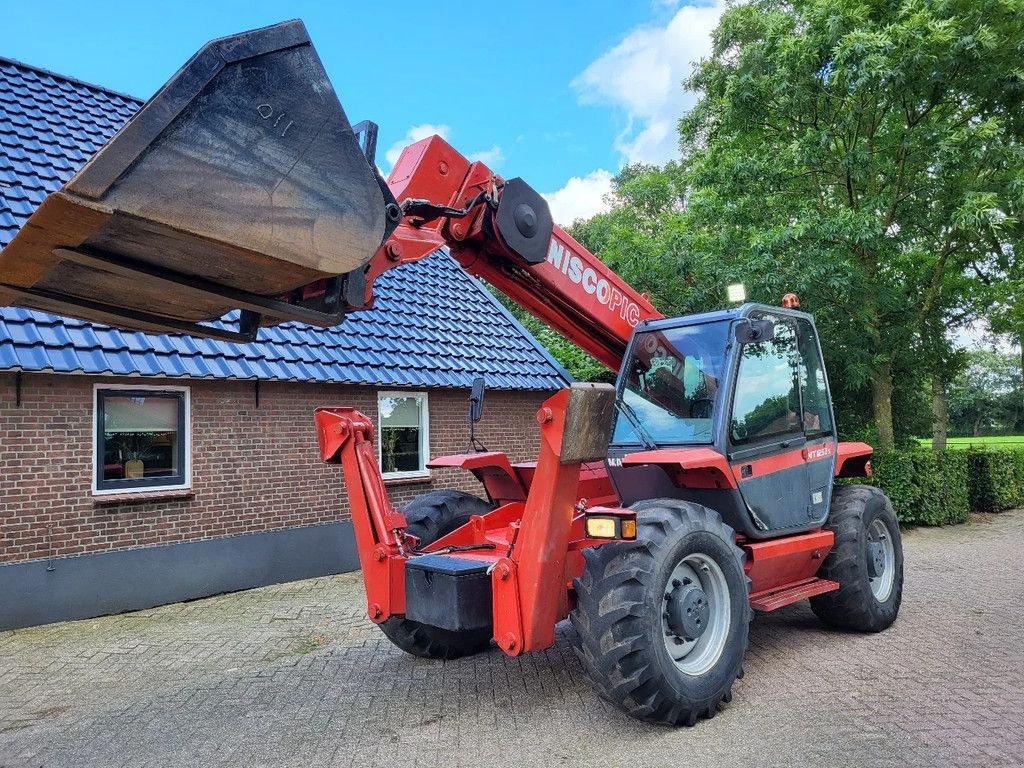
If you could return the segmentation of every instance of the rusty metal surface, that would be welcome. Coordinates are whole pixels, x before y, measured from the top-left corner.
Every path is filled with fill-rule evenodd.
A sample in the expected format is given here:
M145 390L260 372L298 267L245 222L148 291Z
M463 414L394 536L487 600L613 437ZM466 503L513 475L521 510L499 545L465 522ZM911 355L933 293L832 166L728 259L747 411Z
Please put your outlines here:
M596 383L575 383L571 385L568 405L565 418L566 424L562 440L561 459L562 463L571 463L600 460L606 457L611 434L615 405L615 391L613 385Z
M140 280L86 261L63 258L58 248L149 265L261 296L276 296L321 278L342 275L367 263L385 236L385 198L374 169L367 161L301 22L289 22L214 41L203 47L63 188L47 197L0 256L0 301L111 323L110 313L89 309L89 303L126 308L130 327L161 330L151 323L131 322L130 313L147 313L187 323L214 319L239 306L228 298L171 284ZM61 306L61 294L86 300Z

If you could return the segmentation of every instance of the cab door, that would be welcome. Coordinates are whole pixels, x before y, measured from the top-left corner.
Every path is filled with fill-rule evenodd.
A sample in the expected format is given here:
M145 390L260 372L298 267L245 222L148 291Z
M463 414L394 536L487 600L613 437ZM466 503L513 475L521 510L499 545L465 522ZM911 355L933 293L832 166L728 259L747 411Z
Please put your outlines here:
M838 441L834 425L832 403L820 347L814 325L807 319L797 318L796 323L798 340L800 400L805 441L804 456L807 466L811 508L809 514L812 521L822 525L827 517L834 480Z
M763 535L814 527L814 510L812 504L800 394L800 362L795 321L791 317L763 316L775 322L774 338L743 344L739 349L736 373L731 391L731 404L727 428L728 459L736 482L755 529Z

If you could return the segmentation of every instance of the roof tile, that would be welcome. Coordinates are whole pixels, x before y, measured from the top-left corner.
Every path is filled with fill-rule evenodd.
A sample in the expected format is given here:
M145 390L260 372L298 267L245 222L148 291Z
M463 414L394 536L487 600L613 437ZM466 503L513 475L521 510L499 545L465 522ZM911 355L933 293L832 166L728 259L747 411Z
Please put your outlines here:
M236 344L179 335L162 336L126 331L13 307L0 308L0 369L100 374L335 382L415 387L467 387L481 374L495 388L547 390L563 387L569 376L475 279L466 274L445 252L438 252L415 264L385 273L375 284L375 309L352 314L336 328L322 329L291 323L261 330L256 343ZM47 194L59 188L141 105L140 101L15 62L0 58L0 247L4 247Z

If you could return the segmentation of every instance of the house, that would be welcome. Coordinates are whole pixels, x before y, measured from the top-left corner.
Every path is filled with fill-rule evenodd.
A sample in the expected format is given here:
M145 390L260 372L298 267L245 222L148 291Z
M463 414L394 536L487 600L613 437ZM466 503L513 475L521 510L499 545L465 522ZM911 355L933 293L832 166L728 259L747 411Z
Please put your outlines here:
M567 382L568 375L480 283L463 272L445 252L438 252L417 264L393 270L377 282L375 309L350 315L341 326L326 330L292 323L261 330L256 343L240 344L183 336L130 332L16 308L0 308L0 629L103 614L358 568L340 471L319 462L311 413L321 405L353 405L376 420L381 467L396 504L440 486L480 491L473 477L452 470L430 471L424 465L429 456L466 451L468 392L474 377L485 376L489 393L477 437L519 460L530 458L539 444L534 413L544 399ZM47 193L59 188L142 104L136 99L13 61L0 59L0 247L7 244Z

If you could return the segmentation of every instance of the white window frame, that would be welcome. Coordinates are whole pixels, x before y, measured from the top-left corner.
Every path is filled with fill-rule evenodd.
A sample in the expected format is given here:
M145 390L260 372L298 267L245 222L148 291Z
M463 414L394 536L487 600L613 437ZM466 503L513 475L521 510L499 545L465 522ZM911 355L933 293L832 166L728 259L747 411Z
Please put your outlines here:
M94 496L137 494L151 494L175 491L190 490L192 486L192 440L191 397L190 386L169 386L130 384L113 384L95 383L93 388L92 405L92 434L91 491ZM184 417L185 432L184 439L184 452L183 483L172 485L160 485L131 488L111 488L101 489L97 488L98 432L98 410L97 406L99 391L121 390L165 392L179 392L183 394L185 412Z
M378 466L381 470L382 476L385 480L394 480L420 478L429 478L431 474L429 469L425 465L430 458L429 417L429 400L427 391L387 390L378 390L377 395L377 437L376 441ZM388 397L422 397L420 440L420 454L422 458L423 468L415 471L384 472L382 458L382 422L380 405L381 399Z

